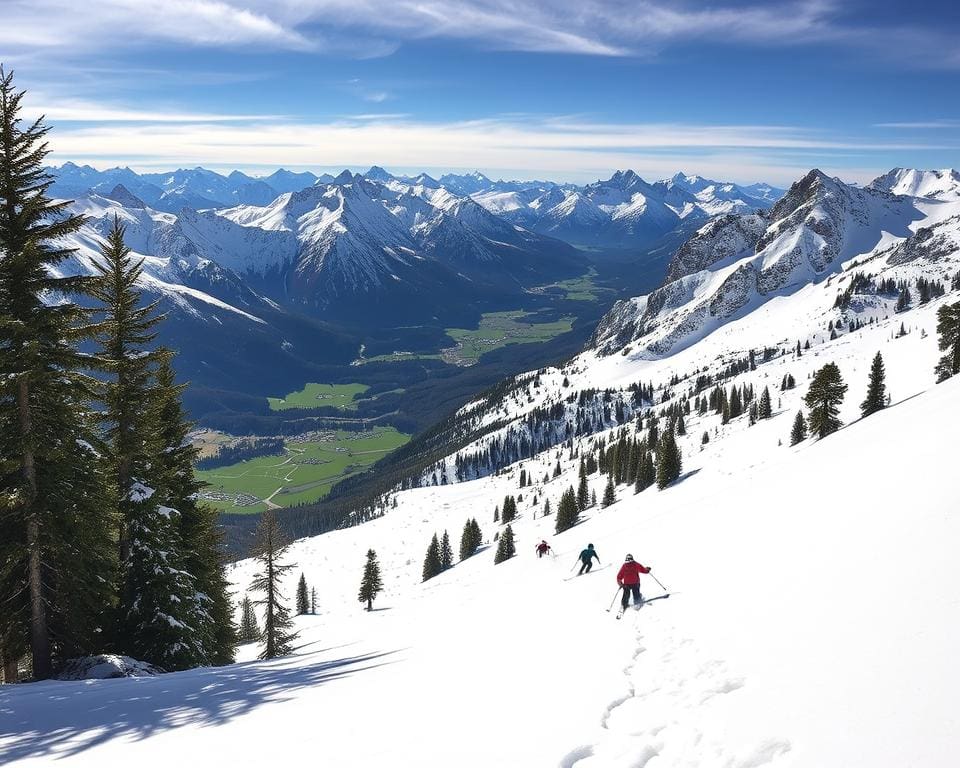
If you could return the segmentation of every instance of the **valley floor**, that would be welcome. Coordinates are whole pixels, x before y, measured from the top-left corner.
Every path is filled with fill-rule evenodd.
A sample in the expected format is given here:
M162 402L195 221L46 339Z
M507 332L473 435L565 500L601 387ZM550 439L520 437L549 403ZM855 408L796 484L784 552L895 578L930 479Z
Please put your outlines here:
M318 594L319 615L301 618L298 653L272 662L251 661L256 649L244 647L237 665L138 679L0 686L0 763L20 766L247 765L302 761L330 766L522 766L526 768L826 767L953 766L960 751L960 669L955 648L960 622L960 496L956 484L956 443L960 428L960 378L912 396L819 442L774 450L777 438L788 433L792 410L723 440L724 462L689 456L686 479L664 492L624 493L614 507L588 510L586 522L559 536L552 536L554 517L533 519L525 504L517 521L518 557L494 567L492 547L425 584L418 584L422 555L433 532L448 528L455 543L466 518L476 516L489 540L493 507L517 485L511 475L402 493L399 508L368 524L295 543L289 596L301 569ZM629 550L674 592L617 622L606 609L614 595L616 568ZM379 553L386 589L369 615L355 600L365 553L370 546ZM576 555L588 541L595 544L603 565L588 576L572 577ZM254 567L243 561L231 573L241 590L249 583ZM532 549L542 536L553 545L557 557L538 560ZM557 480L544 491L557 497L569 481ZM646 577L643 591L651 597L661 590Z

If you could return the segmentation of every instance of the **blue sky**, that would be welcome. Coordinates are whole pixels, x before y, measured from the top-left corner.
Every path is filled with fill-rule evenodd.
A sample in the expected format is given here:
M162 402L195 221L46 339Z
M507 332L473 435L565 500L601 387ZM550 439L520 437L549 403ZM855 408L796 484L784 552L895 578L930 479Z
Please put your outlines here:
M396 171L481 170L492 176L588 181L629 166L648 178L665 177L678 170L742 182L788 183L814 165L849 180L864 181L893 166L960 167L960 3L877 0L793 0L787 2L660 0L462 0L165 0L100 0L81 13L75 0L0 0L0 61L17 71L19 85L30 89L29 106L48 115L55 160L150 169L200 165L257 172L283 167L316 171L379 164Z

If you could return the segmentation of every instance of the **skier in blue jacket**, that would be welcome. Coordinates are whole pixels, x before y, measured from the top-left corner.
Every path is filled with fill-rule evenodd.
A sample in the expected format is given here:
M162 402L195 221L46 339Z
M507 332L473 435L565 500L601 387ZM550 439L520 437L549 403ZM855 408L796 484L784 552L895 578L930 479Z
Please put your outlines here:
M581 562L581 567L578 575L581 575L590 571L592 567L592 562L595 557L598 564L601 563L592 543L591 543L580 553L579 558Z

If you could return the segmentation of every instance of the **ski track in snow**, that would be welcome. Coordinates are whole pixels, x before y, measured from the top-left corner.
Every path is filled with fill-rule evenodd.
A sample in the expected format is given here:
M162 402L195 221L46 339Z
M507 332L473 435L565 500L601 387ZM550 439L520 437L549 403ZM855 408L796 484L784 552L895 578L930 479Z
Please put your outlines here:
M623 619L633 625L637 643L630 662L623 670L627 692L608 703L600 718L601 734L596 742L582 745L570 751L559 763L559 768L652 768L660 766L696 766L708 764L730 768L756 768L773 765L792 748L791 742L782 738L768 738L732 749L724 741L724 733L700 714L706 709L723 709L725 695L737 693L747 682L731 672L725 662L705 655L691 638L677 637L668 625L651 617L649 610L634 612L629 608Z

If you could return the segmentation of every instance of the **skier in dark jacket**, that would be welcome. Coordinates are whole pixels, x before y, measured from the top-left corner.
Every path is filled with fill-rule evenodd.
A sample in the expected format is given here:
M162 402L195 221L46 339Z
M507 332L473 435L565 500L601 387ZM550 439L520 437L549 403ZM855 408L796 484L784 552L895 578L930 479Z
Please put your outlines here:
M600 562L599 558L594 548L592 542L580 553L579 558L581 562L581 567L578 576L591 571L593 558L596 558L598 565Z
M640 574L648 574L651 569L635 561L631 554L627 554L623 565L617 575L617 582L623 590L621 604L622 610L626 610L631 596L635 607L639 607L642 601L642 595L640 591Z
M535 548L539 558L551 552L551 548L544 539Z

